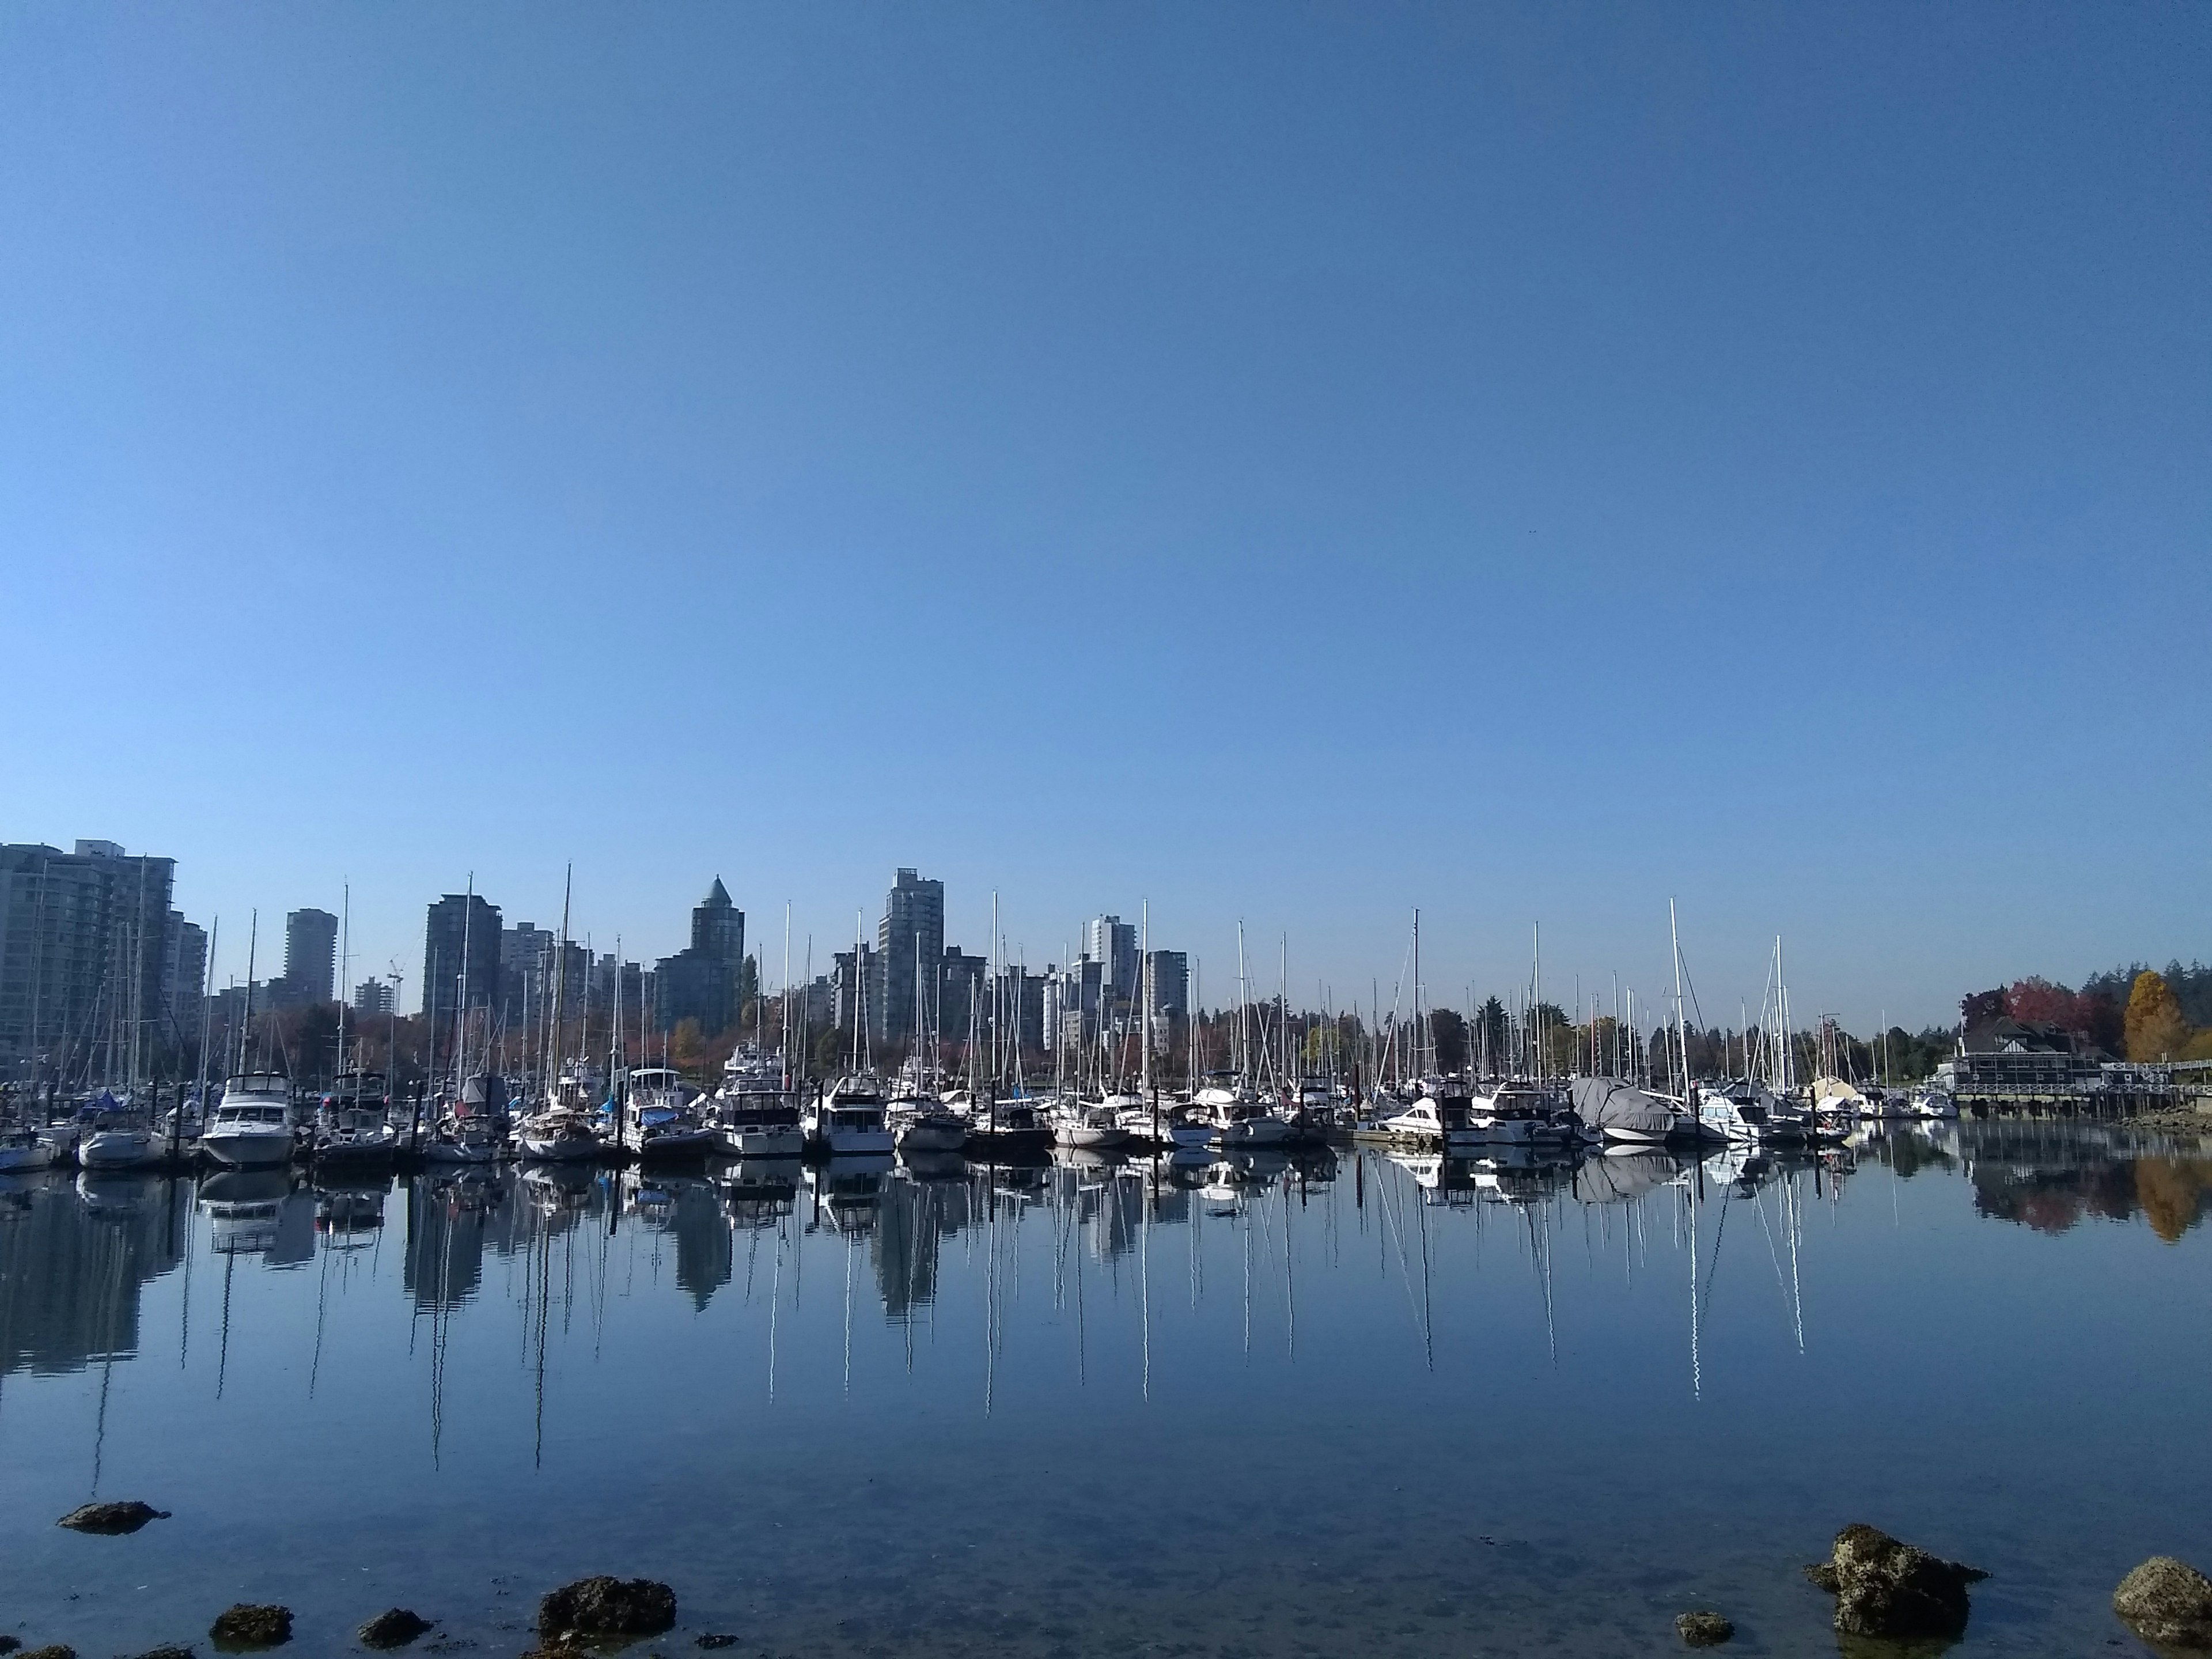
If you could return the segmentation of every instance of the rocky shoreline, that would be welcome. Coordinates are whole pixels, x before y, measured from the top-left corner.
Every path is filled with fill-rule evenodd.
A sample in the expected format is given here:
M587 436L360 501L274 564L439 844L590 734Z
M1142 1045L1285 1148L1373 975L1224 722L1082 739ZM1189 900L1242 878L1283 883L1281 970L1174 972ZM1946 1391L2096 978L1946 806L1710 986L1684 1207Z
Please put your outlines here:
M1971 1613L1970 1587L1988 1576L1978 1569L1936 1556L1864 1523L1851 1523L1836 1535L1828 1559L1803 1567L1805 1577L1836 1598L1832 1628L1845 1641L1913 1644L1911 1652L1937 1651L1964 1637ZM538 1644L520 1659L593 1659L607 1650L676 1627L676 1591L659 1581L599 1575L564 1584L542 1597L536 1627ZM2115 1589L2111 1607L2120 1622L2164 1659L2212 1653L2212 1579L2175 1557L2155 1556L2132 1570ZM222 1653L265 1652L291 1643L295 1615L287 1607L239 1603L222 1611L208 1629L209 1640ZM382 1652L404 1649L437 1626L410 1608L392 1607L360 1625L356 1638L362 1647ZM115 1535L167 1515L133 1502L74 1511L58 1524L94 1535ZM1735 1633L1734 1623L1719 1610L1686 1610L1673 1623L1684 1646L1705 1649L1728 1644ZM20 1659L79 1659L74 1649L58 1644L27 1649L16 1638L0 1636L0 1655ZM191 1644L169 1644L125 1659L197 1659ZM704 1632L690 1641L703 1651L735 1645L734 1635Z

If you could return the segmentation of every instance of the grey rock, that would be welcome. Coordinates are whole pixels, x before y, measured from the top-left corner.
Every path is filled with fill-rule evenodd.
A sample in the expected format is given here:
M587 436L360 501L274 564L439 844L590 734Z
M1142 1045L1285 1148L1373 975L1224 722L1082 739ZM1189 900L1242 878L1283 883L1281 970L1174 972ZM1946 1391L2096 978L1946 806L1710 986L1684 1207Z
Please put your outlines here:
M125 1534L136 1532L153 1519L168 1518L169 1512L159 1510L138 1500L86 1504L61 1518L56 1524L75 1530L104 1535Z
M1705 1609L1683 1613L1674 1620L1678 1632L1686 1645L1700 1648L1718 1645L1729 1640L1735 1632L1732 1622L1718 1613Z
M2160 1648L2185 1650L2212 1650L2212 1580L2189 1565L2172 1557L2152 1557L2131 1571L2117 1588L2112 1602L2114 1613L2147 1643Z
M188 1646L167 1643L140 1655L131 1656L131 1659L194 1659L194 1650Z
M577 1637L652 1635L669 1629L676 1620L676 1598L672 1588L655 1581L597 1576L572 1583L548 1594L541 1601L538 1630L548 1647L557 1647Z
M76 1659L76 1650L64 1644L55 1644L27 1650L21 1654L21 1659Z
M404 1646L433 1628L433 1623L422 1619L410 1609L393 1607L360 1626L356 1634L362 1644L372 1649L386 1650Z
M1981 1571L1929 1554L1863 1523L1853 1523L1837 1535L1830 1560L1806 1567L1808 1578L1838 1597L1833 1626L1838 1634L1895 1639L1922 1638L1954 1639L1963 1634L1970 1612L1966 1586L1988 1576Z

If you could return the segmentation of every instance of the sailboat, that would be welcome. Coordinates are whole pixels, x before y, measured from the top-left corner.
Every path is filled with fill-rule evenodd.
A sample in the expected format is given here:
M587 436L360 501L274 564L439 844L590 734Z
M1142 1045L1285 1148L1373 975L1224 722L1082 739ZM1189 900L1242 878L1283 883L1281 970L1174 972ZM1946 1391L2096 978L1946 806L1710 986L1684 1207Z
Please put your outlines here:
M564 1068L561 1053L573 873L565 881L562 925L556 944L555 990L550 1030L552 1052L544 1063L544 1076L552 1081L537 1111L525 1117L516 1127L517 1144L524 1158L542 1163L572 1164L597 1160L604 1145L584 1102L586 1092L572 1069ZM466 971L467 938L464 931L464 976ZM545 1183L548 1192L560 1188L560 1182Z
M836 1156L891 1154L896 1139L887 1121L887 1089L873 1066L866 1037L865 943L860 916L856 914L856 939L854 957L853 1026L848 1071L832 1084L818 1091L808 1119L809 1140L817 1151Z
M886 1118L899 1152L913 1154L957 1153L965 1146L967 1122L939 1098L937 1068L933 1059L938 1044L929 1020L925 994L921 935L917 930L915 943L912 1049L900 1071L897 1088L888 1103Z

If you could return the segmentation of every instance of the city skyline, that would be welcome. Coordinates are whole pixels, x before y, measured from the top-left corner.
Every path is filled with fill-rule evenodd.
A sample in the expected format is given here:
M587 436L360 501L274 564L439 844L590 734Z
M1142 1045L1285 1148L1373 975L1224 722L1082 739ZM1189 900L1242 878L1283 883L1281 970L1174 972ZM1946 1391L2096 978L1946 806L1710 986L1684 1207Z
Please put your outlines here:
M418 907L411 976L403 957L399 978L368 964L362 939L392 932L388 917L368 925L358 913L344 918L308 905L283 911L281 929L267 927L258 946L223 928L210 962L207 923L172 908L162 928L167 960L161 985L203 984L213 994L242 994L246 951L253 949L259 964L254 977L267 1006L304 1000L289 983L303 938L318 981L351 1000L361 986L374 981L382 998L397 997L397 1012L420 1013L422 974L431 958L460 957L459 915L469 883L463 890L426 902L431 924L426 939ZM1665 1023L1672 999L1671 954L1663 947L1641 976L1606 964L1595 969L1556 953L1559 942L1534 921L1527 930L1528 952L1517 965L1500 952L1501 971L1487 978L1464 970L1472 956L1462 942L1439 936L1433 913L1424 912L1422 981L1429 1006L1468 1010L1492 994L1511 1002L1528 996L1541 935L1543 1000L1572 1012L1610 1014L1618 998L1633 994L1640 1027ZM1164 981L1157 994L1182 1005L1214 1011L1234 1007L1238 921L1231 920L1210 951L1192 949L1186 933L1164 937L1158 926L1096 909L1038 948L1007 932L1004 965L1035 978L1067 972L1086 959L1095 963L1085 1005L1086 1022L1102 994L1114 997L1115 956L1134 973L1139 936L1149 927L1150 947L1173 985ZM771 992L783 989L782 912L751 922L716 874L703 902L684 907L685 922L655 918L665 928L684 927L687 944L662 951L651 927L620 933L624 1005L641 1020L647 1008L663 1026L701 1012L696 987L655 993L655 973L689 966L702 950L720 961L728 980L712 980L708 997L734 996L734 964L750 957ZM1362 981L1301 969L1297 936L1244 922L1248 995L1257 1003L1284 994L1282 957L1291 956L1288 1000L1294 1009L1362 1014L1411 1007L1408 975L1412 911L1407 912L1395 958L1377 957ZM531 969L540 1014L550 984L551 943L558 933L558 904L550 927L478 890L471 897L479 922L468 947L477 960L470 1006L501 1008L512 1024L530 1006L521 985ZM1898 1026L1915 1030L1954 1024L1961 996L2035 975L2071 983L2132 963L2198 960L2195 952L2136 953L2100 963L2014 967L1979 985L1962 985L1925 1014L1903 1000L1859 1011L1807 991L1823 978L1822 964L1792 953L1785 964L1801 1024L1832 1016L1856 1034ZM945 881L898 865L872 904L858 907L873 975L882 973L882 948L901 902L918 891L927 896L921 930L949 973L961 955L979 980L990 953L988 933L995 896L1003 928L1009 908L1004 894L975 896L963 909L977 931L968 933L958 902L947 903ZM1775 940L1757 941L1756 977L1727 978L1727 952L1710 952L1693 932L1686 930L1682 946L1694 1021L1733 1030L1757 1011ZM570 994L589 977L602 1008L611 995L612 937L580 927L572 915ZM150 862L188 894L187 868L174 859L127 851L117 842L78 840L73 858L82 861L86 848L124 868ZM853 941L812 935L811 982L832 994L840 957L849 957ZM878 1040L903 1042L908 1023L886 1009L884 985L870 982L871 1031ZM809 932L796 917L792 938L791 985L807 984ZM455 975L441 975L441 1018L449 1013L459 986ZM355 944L343 962L321 953L341 936ZM515 959L516 939L534 937L532 964ZM911 969L897 994L902 1006L911 994ZM20 866L36 844L13 846ZM945 1040L960 1042L964 1032L943 1026ZM1110 935L1111 957L1092 954ZM904 951L914 939L910 929L896 933ZM678 1000L672 1012L659 1004L664 994Z

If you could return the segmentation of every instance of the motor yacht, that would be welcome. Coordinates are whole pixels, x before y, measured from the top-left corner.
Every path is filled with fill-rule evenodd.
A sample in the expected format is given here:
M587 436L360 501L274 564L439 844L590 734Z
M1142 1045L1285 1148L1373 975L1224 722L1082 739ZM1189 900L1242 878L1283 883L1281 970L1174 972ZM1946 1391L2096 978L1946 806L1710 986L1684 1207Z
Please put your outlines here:
M1473 1147L1486 1143L1490 1137L1486 1126L1478 1124L1472 1100L1466 1095L1424 1093L1411 1103L1382 1120L1382 1127L1393 1134L1433 1144L1446 1149Z
M356 1095L349 1097L357 1103L343 1105L326 1104L319 1117L313 1152L318 1165L341 1165L364 1169L390 1166L393 1160L398 1140L398 1131L389 1123L380 1094L375 1096Z
M838 1157L890 1155L896 1148L896 1137L888 1122L885 1094L880 1078L866 1072L846 1075L818 1094L810 1116L808 1140L816 1150Z
M291 1090L289 1079L279 1073L248 1073L232 1077L200 1136L201 1148L216 1162L231 1169L264 1169L282 1166L290 1162L297 1142L291 1123Z

